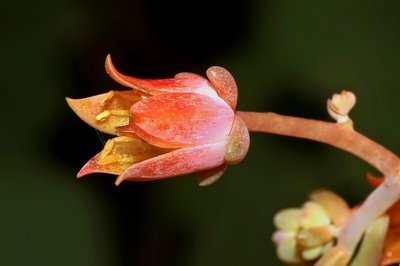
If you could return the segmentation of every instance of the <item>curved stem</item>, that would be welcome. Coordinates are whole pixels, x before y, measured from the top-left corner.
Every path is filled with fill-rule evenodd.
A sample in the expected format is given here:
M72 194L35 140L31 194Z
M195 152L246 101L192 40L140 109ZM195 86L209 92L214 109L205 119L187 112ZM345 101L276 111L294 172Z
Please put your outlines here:
M338 247L346 248L348 256L352 255L362 235L371 223L397 201L400 199L400 159L393 153L379 144L359 133L353 130L352 124L351 120L342 124L325 122L321 121L280 115L273 113L241 112L237 111L237 115L241 117L250 131L276 134L307 139L328 144L346 151L362 159L377 169L386 177L385 181L370 194L358 210L347 223L339 236L338 243Z
M400 159L392 152L361 134L353 130L351 121L342 124L325 122L317 120L300 118L275 114L276 113L241 112L239 110L236 114L243 119L249 131L269 133L307 139L328 144L351 153L365 161L376 168L385 176L397 176L400 169Z
M345 246L350 253L354 251L363 233L374 221L376 219L396 202L400 197L400 184L399 179L388 175L383 183L376 188L367 198L342 230L339 236L338 245Z

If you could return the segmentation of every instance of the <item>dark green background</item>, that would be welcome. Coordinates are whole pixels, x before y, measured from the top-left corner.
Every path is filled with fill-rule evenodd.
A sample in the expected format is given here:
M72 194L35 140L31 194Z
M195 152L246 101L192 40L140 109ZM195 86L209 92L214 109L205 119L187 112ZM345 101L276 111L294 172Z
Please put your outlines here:
M198 188L193 176L146 183L124 183L118 187L113 186L114 176L93 175L81 180L75 179L75 174L88 159L102 148L102 142L96 132L81 121L67 107L63 97L83 97L119 88L106 74L103 68L106 54L111 53L118 68L124 73L149 78L169 77L178 72L190 71L202 74L210 65L221 65L230 70L236 78L240 91L239 110L273 111L285 114L329 120L325 110L326 98L346 87L358 95L358 103L352 114L357 129L398 153L400 81L400 5L398 1L254 1L236 0L224 3L216 1L93 1L9 1L1 7L0 24L0 45L2 62L0 66L1 108L0 265L188 265L192 266L243 265L279 265L270 238L273 231L272 218L275 212L285 207L299 206L313 188L326 187L342 195L352 204L362 201L370 189L365 181L365 172L374 170L359 160L325 145L264 134L252 134L250 153L242 164L231 167L218 183L208 188Z

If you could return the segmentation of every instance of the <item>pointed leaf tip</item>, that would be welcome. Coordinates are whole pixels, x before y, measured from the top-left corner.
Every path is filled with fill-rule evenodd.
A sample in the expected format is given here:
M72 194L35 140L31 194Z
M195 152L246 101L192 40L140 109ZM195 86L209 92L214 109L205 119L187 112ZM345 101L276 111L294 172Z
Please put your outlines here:
M105 61L105 68L110 77L120 84L127 87L139 90L138 87L133 85L132 81L135 81L136 79L132 77L129 77L119 72L115 67L112 61L110 54L108 54ZM147 91L144 88L140 89L143 93L147 93Z
M124 178L120 175L120 177L119 175L115 182L115 185L118 186L123 182Z
M91 159L84 165L78 173L77 176L77 178L81 178L82 177L90 174L95 172L96 170L93 164L93 160Z
M125 75L119 72L112 63L111 56L107 55L105 62L105 68L110 77L120 84L133 89L137 93L144 96L164 94L164 93L183 92L190 92L208 95L212 97L217 96L216 91L211 86L208 80L196 74L190 73L178 73L175 78L157 79L143 79Z

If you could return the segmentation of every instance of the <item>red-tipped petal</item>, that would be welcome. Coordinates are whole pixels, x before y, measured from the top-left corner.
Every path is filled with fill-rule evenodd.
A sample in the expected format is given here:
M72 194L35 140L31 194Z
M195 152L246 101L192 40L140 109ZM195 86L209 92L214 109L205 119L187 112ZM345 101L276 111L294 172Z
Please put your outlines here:
M233 111L221 98L212 98L205 95L190 93L170 93L151 97L141 101L132 106L131 110L131 117L129 125L120 131L130 130L149 143L156 146L166 148L175 148L206 144L222 141L226 139L231 129L234 115Z
M197 181L199 186L207 186L212 184L219 180L220 178L226 170L227 168L227 164L223 164L223 165L217 167L209 170L207 170L199 174L198 178L197 176Z
M171 150L160 149L138 139L124 136L121 136L108 140L103 149L103 150L87 162L79 172L77 176L78 178L92 173L105 173L119 175L132 165L147 159L166 153Z
M127 125L129 121L129 108L137 101L142 99L132 91L110 91L109 93L101 94L90 97L79 99L74 99L66 98L68 104L75 113L85 122L98 130L108 134L116 135L116 128Z
M175 78L161 79L141 79L133 77L128 76L121 73L115 68L111 60L111 56L107 55L105 63L106 70L110 77L120 84L138 91L142 94L149 95L156 95L165 93L176 92L192 92L204 94L212 96L216 96L216 93L209 83L206 79L198 75L189 73L183 73L177 74Z
M97 169L95 161L92 159L90 159L81 169L78 173L77 176L77 178L80 178L86 175L93 173L97 173L101 172ZM107 172L106 170L106 173L110 173L109 171ZM116 174L115 172L114 174Z
M224 164L223 152L225 147L225 142L220 142L218 143L210 144L189 148L183 148L149 159L133 165L130 167L117 178L116 185L120 184L123 180L138 181L143 181L167 178L171 177L184 175L214 168Z
M221 67L217 66L213 66L207 70L207 76L220 97L226 101L231 108L235 110L237 102L238 92L236 83L232 75L225 69Z

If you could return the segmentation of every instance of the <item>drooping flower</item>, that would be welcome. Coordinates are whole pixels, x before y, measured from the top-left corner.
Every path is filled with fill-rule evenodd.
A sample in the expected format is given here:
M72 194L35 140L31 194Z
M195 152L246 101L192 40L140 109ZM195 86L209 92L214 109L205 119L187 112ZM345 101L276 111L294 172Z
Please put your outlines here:
M117 82L131 89L126 91L111 91L107 93L81 99L67 99L68 103L81 119L93 127L103 132L118 136L107 141L102 151L87 162L78 174L78 177L97 172L119 175L115 183L120 184L123 180L140 181L153 180L199 172L198 181L200 185L208 185L217 180L225 171L227 164L236 164L244 158L249 148L249 133L243 121L234 112L237 100L237 89L235 81L228 71L220 67L212 67L207 70L208 80L198 75L190 73L179 73L174 78L149 80L135 78L119 73L113 65L109 54L105 64L107 73Z

